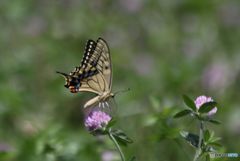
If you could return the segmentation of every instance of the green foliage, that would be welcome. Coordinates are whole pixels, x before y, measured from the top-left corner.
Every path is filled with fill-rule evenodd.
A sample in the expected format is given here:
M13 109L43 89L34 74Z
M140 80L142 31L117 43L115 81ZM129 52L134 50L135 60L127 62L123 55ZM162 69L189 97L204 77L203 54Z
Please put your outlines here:
M174 115L174 118L177 118L185 116L191 113L192 113L192 111L187 109L183 110Z
M207 113L213 109L213 108L217 106L217 103L215 102L209 102L205 103L201 106L200 107L198 111L201 113Z
M129 138L123 131L119 130L112 130L110 131L114 138L121 144L125 146L126 146L130 143L133 143L132 139Z
M210 161L210 155L208 153L206 156L206 161Z
M204 141L208 141L210 137L210 133L209 130L205 130L204 135Z
M129 161L135 161L136 159L136 157L134 155L132 158L131 157Z
M130 92L120 94L115 97L116 104L112 111L117 116L118 122L114 125L123 130L135 141L123 150L129 158L134 154L138 161L168 161L173 160L182 161L191 160L187 157L192 151L179 136L179 127L186 127L188 131L197 131L192 117L185 117L179 121L171 117L182 109L178 108L182 103L181 93L185 93L193 98L202 94L212 96L221 106L216 115L216 119L222 120L221 126L212 126L212 123L220 123L213 118L207 121L209 129L218 129L217 136L223 136L224 149L234 152L239 151L240 139L232 139L239 134L239 121L240 115L239 108L240 88L239 84L240 42L239 12L240 1L236 0L226 1L192 1L188 0L180 1L110 1L58 0L54 1L44 0L39 1L29 0L22 1L16 0L0 0L0 26L1 32L0 43L0 146L9 145L6 151L0 148L0 160L7 161L80 161L100 161L105 153L109 152L115 156L119 155L112 152L113 146L106 137L100 138L91 136L84 127L85 110L82 105L93 95L80 93L76 94L70 93L64 86L64 79L54 73L58 70L68 73L80 63L87 39L96 39L101 36L109 43L113 64L113 91L131 88Z
M117 122L116 119L111 119L108 124L107 123L106 129L108 129L114 126L116 123Z
M187 132L188 131L181 131L180 134L189 144L196 148L198 147L199 140L199 136L195 134Z
M208 121L212 123L217 125L221 124L221 122L217 120L213 119L209 119Z
M183 99L184 101L187 106L188 107L194 111L198 110L197 109L193 100L186 95L183 95Z

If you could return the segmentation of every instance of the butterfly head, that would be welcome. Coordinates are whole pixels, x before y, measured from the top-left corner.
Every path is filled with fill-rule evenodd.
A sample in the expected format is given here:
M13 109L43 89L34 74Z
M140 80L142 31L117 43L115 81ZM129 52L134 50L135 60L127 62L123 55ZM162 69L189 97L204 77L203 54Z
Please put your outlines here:
M110 97L114 98L115 96L115 94L114 93L110 93Z
M80 85L80 79L72 76L65 73L60 72L56 72L62 75L65 79L66 82L64 86L70 90L70 92L75 93L77 93L79 91Z

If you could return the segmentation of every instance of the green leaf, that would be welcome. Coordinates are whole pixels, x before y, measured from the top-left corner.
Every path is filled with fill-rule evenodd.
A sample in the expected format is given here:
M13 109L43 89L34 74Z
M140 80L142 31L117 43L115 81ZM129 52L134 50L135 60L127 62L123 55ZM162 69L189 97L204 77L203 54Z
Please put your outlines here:
M121 130L112 130L111 133L114 138L120 143L126 146L127 144L132 143L133 143L132 139L131 139Z
M107 128L107 129L112 127L112 126L116 124L117 121L115 119L111 119L108 124L106 128Z
M43 151L44 154L49 153L55 152L56 148L55 150L54 146L49 143L46 143Z
M136 159L136 157L134 156L132 157L131 157L129 161L135 161Z
M174 118L177 118L182 117L191 113L192 113L192 111L188 109L184 109L186 110L183 110L174 115Z
M208 141L210 137L210 133L209 130L206 130L204 133L204 139L206 143Z
M207 146L204 151L207 152L216 152L216 149L210 146Z
M223 146L219 143L215 142L212 142L207 145L210 145L218 147L222 147Z
M210 161L210 155L208 153L206 156L206 161Z
M194 111L198 110L197 109L195 104L193 100L186 95L183 95L183 99L186 105Z
M154 96L150 96L149 99L151 104L154 109L154 110L158 110L160 106L159 100L155 97Z
M221 124L221 122L217 120L211 119L207 121L209 121L210 122L217 125Z
M214 137L209 140L211 143L216 142L222 139L219 137Z
M98 135L106 135L107 134L107 130L103 129L98 129L90 131L91 134L95 136Z
M198 148L199 138L199 136L195 134L190 133L185 131L181 131L180 134L189 144L196 148Z
M201 106L200 107L198 111L201 113L207 113L213 109L215 106L216 108L217 103L215 102L209 102L205 103Z

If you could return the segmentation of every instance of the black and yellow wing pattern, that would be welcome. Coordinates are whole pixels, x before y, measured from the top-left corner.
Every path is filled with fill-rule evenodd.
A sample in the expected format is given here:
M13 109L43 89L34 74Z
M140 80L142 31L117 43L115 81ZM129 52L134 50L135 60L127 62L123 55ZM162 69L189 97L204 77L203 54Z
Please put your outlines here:
M96 47L96 42L92 40L88 40L86 45L84 54L80 66L75 67L73 71L72 71L68 74L61 72L56 72L64 76L66 82L64 86L67 88L69 88L72 93L76 93L81 85L81 80L83 79L91 76L98 73L97 68L96 70L96 65L99 58L98 58L95 56L93 56L94 51Z
M69 75L65 74L66 73L59 72L57 72L61 74L65 77L66 81L65 87L69 88L71 92L75 93L79 91L86 92L92 92L96 94L97 94L97 96L89 100L84 106L84 107L88 107L102 102L106 102L109 98L115 96L113 95L115 94L111 93L112 81L112 68L111 59L110 55L109 48L106 41L104 40L105 39L99 38L96 42L92 40L88 40L83 58L80 66L75 68Z

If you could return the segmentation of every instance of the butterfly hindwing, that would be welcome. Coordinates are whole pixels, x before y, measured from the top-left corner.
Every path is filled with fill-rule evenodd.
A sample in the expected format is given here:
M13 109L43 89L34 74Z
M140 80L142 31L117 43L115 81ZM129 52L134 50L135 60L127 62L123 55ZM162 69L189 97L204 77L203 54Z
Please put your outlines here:
M81 81L81 85L79 89L79 91L83 91L84 93L84 91L96 93L96 94L101 95L104 91L106 84L106 83L102 74L97 74L93 76L85 79Z

